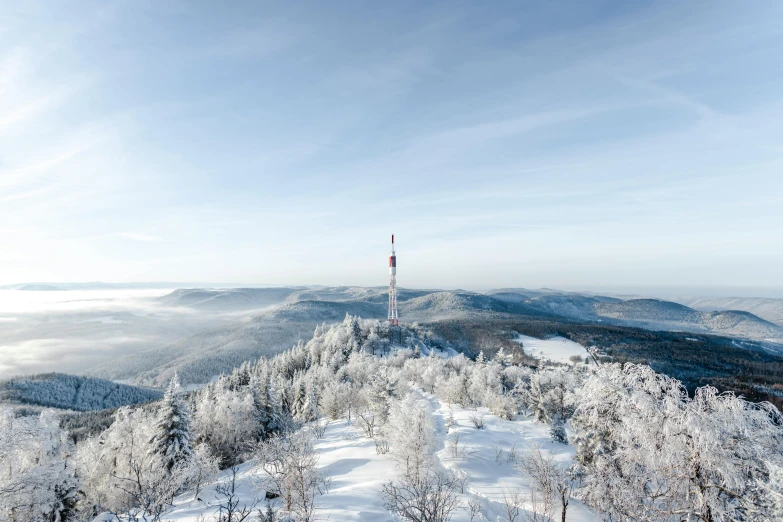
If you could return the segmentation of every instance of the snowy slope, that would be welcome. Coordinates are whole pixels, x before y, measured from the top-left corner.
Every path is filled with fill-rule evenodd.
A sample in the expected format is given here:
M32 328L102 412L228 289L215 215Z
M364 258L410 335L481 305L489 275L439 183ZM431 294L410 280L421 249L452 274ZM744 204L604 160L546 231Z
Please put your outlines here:
M479 408L479 413L484 414L485 428L480 430L474 428L469 418L476 412L455 406L450 407L432 398L436 419L446 419L451 409L456 424L442 437L445 445L459 435L459 443L465 445L464 456L453 458L449 447L445 447L436 454L445 467L467 473L469 491L483 498L483 513L486 519L493 521L504 515L502 502L504 493L513 489L519 489L525 496L530 492L529 478L515 468L514 453L518 454L534 445L541 446L542 452L555 456L557 461L569 462L575 454L575 449L568 445L552 443L549 434L549 425L533 422L531 418L521 418L510 422L490 414L485 408ZM577 500L571 499L567 513L567 522L584 522L596 520L592 511ZM463 511L453 518L460 522L467 522L468 518ZM520 514L519 520L525 520L524 514Z
M544 453L553 454L558 461L569 461L575 453L574 447L550 442L549 425L534 423L529 417L507 422L479 407L478 413L484 415L485 428L479 431L472 426L470 416L478 412L442 403L429 394L418 393L422 401L427 403L434 414L438 441L437 460L439 465L466 473L468 478L467 487L460 499L464 505L471 494L482 498L484 519L494 521L502 514L503 493L514 488L526 494L529 489L528 478L515 469L514 455L535 444L541 446ZM373 440L365 437L345 419L329 424L323 439L315 440L315 448L319 456L319 468L332 479L329 493L318 498L318 519L345 522L392 522L396 518L382 507L380 491L383 483L397 477L397 470L388 455L377 455ZM225 472L216 482L205 487L197 501L190 493L177 498L173 509L163 518L172 522L196 522L214 515L217 503L213 491L216 484L228 480ZM239 482L240 502L250 504L265 495L257 486L261 474L252 462L241 466ZM577 500L571 499L567 515L567 522L586 522L595 520L593 513ZM462 456L453 458L447 443L457 435L464 448ZM453 522L468 522L469 518L463 508L454 513ZM444 425L450 411L456 423L449 429Z

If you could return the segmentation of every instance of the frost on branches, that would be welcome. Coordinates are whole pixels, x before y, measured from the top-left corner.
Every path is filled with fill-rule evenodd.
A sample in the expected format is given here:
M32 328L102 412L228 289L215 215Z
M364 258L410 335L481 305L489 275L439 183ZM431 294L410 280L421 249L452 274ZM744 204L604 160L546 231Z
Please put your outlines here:
M680 382L640 365L611 365L602 367L586 381L579 395L579 403L571 422L577 433L579 471L582 479L581 494L589 505L620 520L682 521L781 520L780 499L781 485L779 472L783 451L782 417L772 405L750 403L729 393L721 394L712 387L698 388L692 400Z
M0 520L15 522L64 521L74 518L78 484L73 465L68 459L73 449L65 434L59 427L59 417L51 410L44 411L39 416L15 417L13 410L9 408L0 408Z

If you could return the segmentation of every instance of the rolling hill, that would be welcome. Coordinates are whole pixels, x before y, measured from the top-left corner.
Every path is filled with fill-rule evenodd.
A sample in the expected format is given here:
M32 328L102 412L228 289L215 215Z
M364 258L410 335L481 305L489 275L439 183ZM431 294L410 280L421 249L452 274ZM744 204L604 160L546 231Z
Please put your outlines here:
M183 384L198 384L206 382L222 372L226 372L246 361L277 354L289 348L300 340L305 341L312 337L315 327L324 322L331 323L343 320L346 314L356 315L368 319L385 319L387 311L387 296L379 290L365 293L366 297L331 301L310 299L289 302L246 319L203 331L183 338L171 344L138 352L110 363L100 365L89 370L88 375L113 380L125 380L151 386L162 386L177 372ZM400 290L399 307L407 322L447 320L513 315L547 315L527 306L503 301L481 294L446 292L407 291ZM310 290L289 296L288 300L312 295L338 297L356 295L357 291L348 288L340 289Z
M168 345L138 352L108 364L104 364L90 369L89 375L112 380L130 380L135 383L153 386L162 386L177 372L184 385L204 383L223 372L227 372L246 361L274 355L288 349L300 340L306 341L312 337L315 327L322 322L330 323L340 321L349 313L369 317L385 317L385 306L363 302L297 301L260 314L256 316L188 336Z
M504 291L490 293L493 297L529 307L539 311L558 315L575 320L606 322L618 325L632 326L655 330L680 331L699 333L709 333L749 339L783 343L783 327L761 318L749 312L737 310L699 311L679 303L649 298L623 300L611 297L593 295L556 293L526 298L528 294Z
M736 310L748 312L777 325L783 327L783 299L767 298L711 297L691 297L689 298L677 298L675 301L693 308L700 311L715 311Z
M281 303L294 293L302 288L278 287L272 288L244 288L222 289L179 289L157 299L158 303L165 306L184 307L219 312L225 312L266 308Z
M178 290L157 299L163 306L234 312L246 311L249 315L237 321L206 329L168 344L152 347L91 369L88 374L96 377L162 387L177 371L184 385L201 384L247 361L280 353L299 341L310 339L317 324L341 321L347 313L367 319L386 319L387 291L382 287L283 287L262 289L212 289ZM512 330L496 330L496 324L516 324L518 329L546 320L550 324L567 325L576 332L578 324L606 324L647 329L719 334L752 339L783 339L783 329L749 313L733 311L701 312L680 304L652 299L623 300L611 297L542 290L538 291L507 289L485 293L400 289L398 299L400 314L405 322L435 325L455 347L466 350L478 346L491 354L501 346L508 348ZM545 335L557 335L559 331L553 330ZM758 344L753 344L751 349L759 349Z

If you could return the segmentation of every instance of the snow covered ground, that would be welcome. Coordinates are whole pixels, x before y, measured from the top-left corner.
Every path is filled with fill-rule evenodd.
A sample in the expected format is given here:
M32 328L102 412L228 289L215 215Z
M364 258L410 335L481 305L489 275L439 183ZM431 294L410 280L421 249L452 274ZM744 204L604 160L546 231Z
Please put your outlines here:
M461 503L466 504L469 495L476 495L482 499L484 519L494 521L502 514L504 493L519 491L526 497L529 491L527 478L516 469L514 456L534 444L539 444L544 452L555 456L556 460L569 461L575 452L571 446L551 442L548 425L535 423L529 418L507 421L490 414L483 408L473 411L454 406L450 407L428 394L420 394L422 401L426 401L434 414L439 448L436 453L438 464L465 473L468 479ZM396 518L382 506L380 491L383 483L397 477L397 470L388 455L377 455L373 441L365 437L345 419L330 423L323 438L315 441L320 469L332 479L329 493L318 498L318 519L343 522L392 522ZM190 494L177 498L174 509L163 518L175 522L208 522L216 513L217 501L213 490L216 483L204 487L198 501ZM239 490L242 501L250 503L265 493L258 489L259 472L252 462L240 468ZM567 522L587 522L596 519L591 511L577 500L572 499L568 507ZM470 419L476 413L484 415L485 428L475 429ZM460 508L451 519L455 522L469 522L466 510ZM460 456L454 457L450 442L459 437ZM445 425L451 411L455 422L449 430ZM217 482L228 480L225 472ZM525 521L523 512L516 520Z
M536 358L549 360L562 363L573 363L568 359L572 356L576 355L580 356L584 359L588 359L588 352L582 345L567 339L560 337L555 337L544 340L522 335L518 335L515 341L521 344L526 353Z

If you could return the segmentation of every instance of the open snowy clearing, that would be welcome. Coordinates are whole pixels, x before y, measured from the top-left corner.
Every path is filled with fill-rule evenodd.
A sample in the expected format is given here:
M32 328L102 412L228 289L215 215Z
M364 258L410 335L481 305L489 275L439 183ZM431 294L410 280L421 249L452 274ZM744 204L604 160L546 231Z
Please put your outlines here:
M475 411L447 405L428 394L419 394L432 410L435 418L438 445L437 464L465 474L468 480L461 500L464 507L470 494L482 498L482 512L486 520L495 521L504 512L503 495L517 490L527 499L529 494L528 479L516 469L515 460L524 450L536 444L558 460L567 461L575 454L571 446L551 442L548 425L533 422L529 417L509 422L491 414L484 407ZM329 492L317 499L318 519L345 522L393 522L396 518L383 507L380 492L382 484L397 477L397 470L388 455L377 455L373 440L366 438L345 419L329 423L324 438L315 440L315 448L319 456L319 468L332 479ZM202 490L197 501L191 493L175 499L175 508L164 516L164 520L187 522L209 521L217 512L218 501L214 492L215 485L228 479L224 472L219 479ZM238 491L243 502L250 504L257 498L263 498L264 492L258 488L262 472L252 463L246 463L240 468ZM567 522L589 522L595 519L593 513L579 501L571 499L567 515ZM470 419L473 414L484 415L484 429L475 429ZM465 509L458 509L452 518L453 522L469 522ZM459 436L459 455L454 458L452 441ZM455 424L448 430L446 424L451 410ZM517 520L525 520L523 512Z
M537 358L563 363L572 363L569 358L576 355L589 360L589 355L586 349L582 345L562 337L554 337L549 339L543 340L523 335L519 335L514 340L522 345L525 353Z

